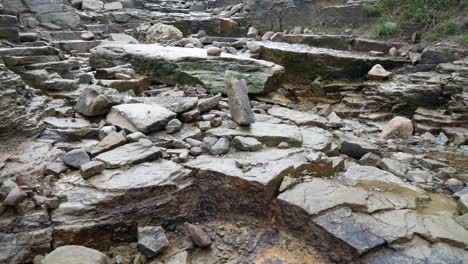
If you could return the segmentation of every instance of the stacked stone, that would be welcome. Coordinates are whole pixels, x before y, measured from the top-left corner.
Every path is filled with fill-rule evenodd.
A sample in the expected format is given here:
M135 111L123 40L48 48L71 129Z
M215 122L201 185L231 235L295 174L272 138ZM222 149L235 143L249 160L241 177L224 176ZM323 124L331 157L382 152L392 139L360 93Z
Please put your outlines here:
M0 40L6 40L15 43L19 43L20 41L18 28L17 26L18 20L15 16L7 15L0 15Z

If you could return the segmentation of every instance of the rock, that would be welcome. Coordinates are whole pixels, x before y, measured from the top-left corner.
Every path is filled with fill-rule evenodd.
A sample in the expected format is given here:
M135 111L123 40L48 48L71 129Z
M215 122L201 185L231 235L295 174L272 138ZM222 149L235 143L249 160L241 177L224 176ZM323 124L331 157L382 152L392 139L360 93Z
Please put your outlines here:
M203 113L208 111L218 106L219 103L221 99L221 94L217 94L216 96L200 99L198 102L198 109L200 113Z
M212 127L220 127L223 123L223 118L218 116L219 117L215 117L210 120L210 123Z
M103 9L104 8L104 4L102 1L94 0L82 0L82 9L84 10L95 11L99 11Z
M270 31L266 32L262 37L262 41L269 41L275 33L276 32Z
M405 177L409 169L407 165L400 162L396 160L388 158L383 158L381 161L381 165L382 169L383 169L400 177Z
M47 164L44 171L44 174L49 174L58 175L63 172L66 171L67 168L63 162L58 161L48 162Z
M220 48L216 47L209 47L207 50L207 55L210 56L220 56L222 52Z
M245 79L249 88L249 93L254 94L266 93L278 89L285 71L283 67L267 61L251 59L244 56L238 56L224 53L217 57L208 56L205 49L195 48L165 47L158 45L127 45L106 43L92 50L92 55L90 61L91 65L95 68L106 68L124 64L131 63L137 72L143 75L150 76L154 80L163 83L173 84L182 83L189 85L204 84L204 88L211 92L224 92L225 81L224 74L227 68L234 72L239 79ZM157 70L151 65L162 65ZM202 71L199 66L201 62L204 66Z
M202 154L203 152L202 148L200 147L192 147L190 150L190 154L194 156L198 156Z
M360 165L367 166L374 166L376 167L380 165L381 163L381 158L377 155L371 152L369 152L360 158L359 163Z
M286 142L280 142L282 143L278 144L278 148L281 149L285 149L289 148L289 144Z
M59 201L57 197L54 197L50 198L38 195L34 195L32 199L36 205L37 206L45 206L45 208L50 209L56 209L59 205Z
M247 37L250 38L257 38L258 34L258 30L257 29L253 27L249 27L247 34Z
M223 137L221 137L209 150L212 155L220 155L228 153L230 149L230 144L229 140Z
M140 140L138 139L146 138L146 135L140 132L135 132L133 133L132 133L126 136L127 141L132 142L137 142Z
M129 35L125 34L112 33L109 35L109 39L112 41L127 44L139 44L139 41L133 37Z
M382 131L380 135L380 137L384 139L391 138L409 139L411 136L413 132L413 125L412 121L407 118L399 116L398 116L396 117L395 117L386 124Z
M364 139L359 138L355 136L342 134L343 133L337 133L341 141L341 152L350 156L357 159L361 158L366 154L370 152L377 154L380 152L380 148L376 145Z
M190 259L190 254L186 251L182 251L168 258L164 263L167 264L189 264L191 263ZM158 263L150 263L153 264L160 264Z
M179 149L190 149L191 147L191 145L181 140L179 140L175 139L174 141L173 139L172 145L174 148Z
M276 32L278 33L274 33L271 37L270 40L274 42L282 42L284 39L284 34L281 32Z
M106 118L106 122L109 124L114 125L133 132L139 131L143 133L153 132L163 130L168 122L172 119L176 117L175 113L157 105L147 104L120 104L122 105L113 106Z
M23 201L28 197L27 193L22 190L21 187L17 186L11 190L6 197L3 202L3 205L8 206L14 207Z
M80 37L84 40L91 41L89 40L94 40L95 36L93 32L86 32L82 34L81 35Z
M111 132L101 140L91 152L91 155L95 156L106 151L108 151L120 146L126 143L126 138L120 133L115 132Z
M106 164L102 163L104 162L96 161L91 161L81 165L80 171L83 178L86 179L87 179L101 172L106 168Z
M250 41L252 42L247 42L246 47L247 45L248 50L252 53L256 53L260 52L261 48L256 42L254 42Z
M382 65L378 64L374 65L370 71L369 71L367 76L369 80L378 80L378 81L387 79L392 73L388 71L385 70Z
M159 226L145 226L143 227L138 227L138 248L143 252L146 257L152 258L158 254L165 248L170 244L166 236L163 228Z
M81 91L79 98L75 107L76 111L88 117L103 115L107 114L110 110L112 106L122 103L123 97L116 90L112 89L93 87L87 87Z
M200 117L200 113L199 109L194 109L192 110L191 110L182 114L180 117L180 118L183 122L187 123L198 120Z
M392 47L389 51L389 53L388 51L389 56L393 56L396 57L394 56L399 56L399 53L397 48L396 47Z
M299 126L312 125L322 127L324 127L328 120L316 114L293 110L285 107L274 106L268 110L268 113L273 116L293 122Z
M108 259L106 255L96 250L82 246L74 245L69 245L56 248L55 250L45 256L41 263L44 264L69 264L72 259L74 264L111 264L110 260Z
M422 64L437 64L455 61L464 57L468 55L468 51L463 49L445 46L429 46L424 49L421 55L419 63Z
M177 119L172 119L172 120L168 122L165 129L167 133L171 134L177 132L179 132L182 128L183 125L181 121Z
M184 225L185 228L188 232L192 240L197 247L201 248L205 248L210 246L212 242L211 239L208 234L199 227L189 223L185 222Z
M250 105L248 94L248 89L245 80L240 80L236 79L234 73L230 71L226 71L226 76L225 74L226 81L226 85L225 90L228 95L229 102L229 107L232 119L239 125L249 125L255 122L253 112Z
M276 146L283 141L288 143L293 146L300 146L302 143L302 136L300 131L298 127L289 125L281 124L273 124L262 122L256 122L247 127L239 127L235 129L221 128L216 128L208 130L206 134L209 136L222 137L233 137L237 136L252 137L269 146Z
M156 104L169 110L176 113L183 113L192 109L197 105L198 99L199 98L193 97L169 96L158 96L154 97L135 97L130 99L130 103L139 103L152 104Z
M358 251L359 254L362 254L369 250L385 243L385 240L369 231L365 229L365 227L354 221L351 217L351 209L347 208L341 208L314 219L313 221L333 234L333 235L349 244Z
M84 150L80 149L76 149L68 152L64 155L63 160L65 164L73 169L79 169L81 165L90 161L90 158L88 154Z
M309 148L316 151L322 151L326 152L331 149L332 142L333 136L331 133L324 129L316 127L301 127L300 129L303 139L303 147Z
M442 146L447 144L449 140L448 139L446 135L445 135L442 131L436 139L435 137L434 144Z
M464 186L463 182L455 178L451 178L446 181L445 180L445 185L454 193L455 193L463 189L464 187Z
M156 159L161 157L161 149L157 147L151 146L147 146L139 142L131 143L119 147L107 152L105 152L95 157L94 159L105 163L107 168L116 168L128 165L135 164Z
M150 44L153 43L166 43L179 40L183 38L183 33L178 29L175 26L163 24L161 23L157 23L148 28L145 33L145 37L141 40L140 39L141 42Z
M117 2L117 1L115 2L105 3L103 8L108 11L112 11L119 10L123 8L123 6L121 2Z
M232 141L232 145L237 149L241 151L257 151L263 148L263 145L257 139L248 137L236 136Z

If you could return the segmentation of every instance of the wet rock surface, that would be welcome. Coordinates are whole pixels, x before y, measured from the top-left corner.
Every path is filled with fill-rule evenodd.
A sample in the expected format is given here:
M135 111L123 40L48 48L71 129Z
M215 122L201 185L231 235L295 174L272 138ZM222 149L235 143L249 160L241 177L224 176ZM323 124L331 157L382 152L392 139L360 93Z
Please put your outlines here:
M122 1L0 1L0 212L0 263L165 263L464 263L468 261L467 123L468 52L461 47L440 45L426 47L364 39L348 35L317 34L308 28L321 25L358 28L369 21L361 4L319 6L316 1Z

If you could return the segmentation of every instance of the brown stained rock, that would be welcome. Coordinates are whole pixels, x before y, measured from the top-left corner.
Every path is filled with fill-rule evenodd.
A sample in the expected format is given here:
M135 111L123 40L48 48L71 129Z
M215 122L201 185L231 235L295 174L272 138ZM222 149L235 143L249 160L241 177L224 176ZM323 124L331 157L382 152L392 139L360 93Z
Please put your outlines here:
M195 225L185 222L184 225L185 228L188 232L193 241L196 246L201 248L205 248L210 246L212 242L210 236L203 230L199 227Z

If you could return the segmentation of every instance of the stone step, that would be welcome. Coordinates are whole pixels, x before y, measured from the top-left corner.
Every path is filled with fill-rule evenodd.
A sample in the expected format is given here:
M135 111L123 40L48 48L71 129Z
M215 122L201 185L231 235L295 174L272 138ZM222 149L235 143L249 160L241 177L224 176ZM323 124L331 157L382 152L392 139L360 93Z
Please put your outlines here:
M83 40L81 36L82 34L87 33L89 32L87 31L44 31L40 33L41 37L46 39L50 41L62 41L79 40ZM92 33L96 34L94 35L100 36L99 31L96 31Z
M107 28L107 25L103 24L88 24L84 25L84 28L88 30L88 31L95 32L105 32Z
M66 72L75 69L79 69L80 67L80 62L76 60L63 60L65 61L51 62L39 63L27 65L25 67L26 70L34 70L45 69L49 71L64 72Z
M57 41L53 42L53 46L60 49L60 50L68 52L75 51L88 51L96 47L101 44L102 41L98 40L89 41L81 40L70 40L68 41Z
M32 64L42 63L53 62L58 62L61 60L59 56L54 56L42 55L40 56L7 56L3 58L4 61L6 65L10 67L15 66L22 66Z
M0 56L33 56L52 55L59 55L61 51L53 47L48 46L44 46L42 47L26 47L4 48L0 48Z

